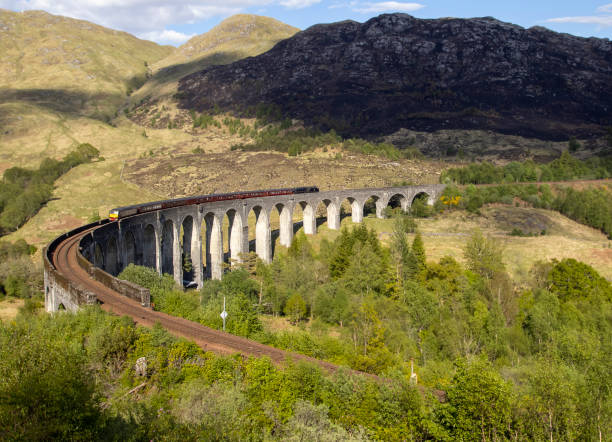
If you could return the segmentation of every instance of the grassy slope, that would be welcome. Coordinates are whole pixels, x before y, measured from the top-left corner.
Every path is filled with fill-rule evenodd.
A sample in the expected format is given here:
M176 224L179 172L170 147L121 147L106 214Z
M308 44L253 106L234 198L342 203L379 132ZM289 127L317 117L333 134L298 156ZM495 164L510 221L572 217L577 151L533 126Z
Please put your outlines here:
M158 199L163 196L120 180L124 162L164 145L189 140L190 136L179 131L147 129L147 137L143 136L143 129L122 118L116 128L103 123L88 121L84 122L76 121L68 123L68 130L81 141L90 141L100 149L106 160L76 167L58 180L53 199L34 217L15 233L9 235L8 240L23 238L39 246L46 244L54 237L67 230L78 226L86 222L93 212L98 212L103 217L107 216L109 209L113 207Z
M14 165L36 166L43 156L61 157L72 149L78 142L97 142L80 137L81 128L89 126L97 127L99 121L109 121L126 98L126 90L134 77L144 77L147 70L144 61L151 63L167 56L173 49L135 38L127 33L115 31L84 21L53 15L40 11L15 12L0 10L0 139L0 171Z
M500 205L483 208L481 216L462 211L449 212L434 218L416 220L422 233L428 261L436 261L448 255L463 263L463 250L473 231L478 228L482 230L484 234L492 236L502 243L504 251L504 261L510 274L518 282L528 278L528 273L534 262L541 260L572 258L582 261L592 266L606 278L612 281L612 241L599 231L577 223L554 211ZM518 237L507 235L515 227L525 229L534 216L547 226L547 235L534 237ZM393 229L393 219L380 220L370 216L364 218L367 226L376 230L381 240L388 245ZM312 239L316 249L323 238L332 240L338 236L339 232L329 230L324 223L319 229L319 233ZM352 225L351 218L347 217L342 220L342 227ZM408 235L408 239L412 242L414 235Z
M128 34L104 28L91 23L35 11L20 13L0 10L0 152L0 172L14 165L36 167L44 156L60 158L81 142L88 142L99 148L105 161L81 166L71 171L58 181L54 199L21 229L8 237L9 241L23 237L41 247L59 233L83 223L96 211L105 216L109 208L168 196L163 191L158 194L122 181L121 174L125 161L136 159L148 152L189 151L202 144L198 138L181 130L143 128L121 116L115 117L116 110L124 104L130 81L135 77L143 78L150 66L171 54L174 49L138 39ZM252 16L237 16L229 19L208 34L194 38L180 54L155 66L167 66L172 63L195 61L194 66L200 66L201 57L232 52L232 60L264 51L280 39L293 34L297 30L270 19ZM226 151L237 139L222 131L211 143ZM204 147L212 141L205 136Z
M127 90L127 81L136 76L143 76L147 70L145 62L154 63L171 53L175 49L139 39L129 34L105 28L88 22L50 14L40 11L27 11L22 13L0 10L0 63L3 68L0 72L0 87L12 90L55 90L65 92L76 103L81 94L88 94L97 100L85 103L74 111L90 110L90 106L105 106L109 100L117 104ZM55 101L49 106L63 106L66 104Z
M272 48L277 42L290 37L300 30L271 18L246 14L239 14L228 18L205 34L195 36L172 53L152 66L153 76L141 89L134 94L132 102L136 103L147 96L156 99L173 95L177 90L178 81L181 77L200 70L212 65L227 64L246 57L258 55Z

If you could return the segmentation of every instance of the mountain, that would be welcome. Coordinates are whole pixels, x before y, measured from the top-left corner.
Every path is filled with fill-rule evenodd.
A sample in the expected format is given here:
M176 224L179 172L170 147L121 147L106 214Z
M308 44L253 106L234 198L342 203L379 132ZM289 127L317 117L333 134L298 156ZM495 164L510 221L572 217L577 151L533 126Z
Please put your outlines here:
M570 136L592 138L605 134L605 126L612 126L612 44L608 39L582 38L558 33L539 27L527 29L490 18L420 20L405 14L385 14L361 24L351 21L314 26L281 42L264 54L228 65L210 67L181 79L179 88L182 107L202 111L218 106L244 116L260 105L278 107L285 116L299 119L322 129L333 129L346 136L378 137L404 130L432 132L443 129L476 129L548 140L565 140Z
M158 45L152 42L139 39L129 34L102 27L89 22L50 14L42 11L28 11L20 13L0 9L0 102L5 105L9 102L27 103L56 111L109 117L125 97L126 92L142 84L146 78L147 66L170 54L175 48Z
M149 95L154 98L176 94L179 78L213 65L228 64L247 57L258 55L267 51L280 41L290 37L300 30L271 18L247 14L237 14L226 19L206 33L193 37L166 57L153 65L153 76L135 95L135 101Z

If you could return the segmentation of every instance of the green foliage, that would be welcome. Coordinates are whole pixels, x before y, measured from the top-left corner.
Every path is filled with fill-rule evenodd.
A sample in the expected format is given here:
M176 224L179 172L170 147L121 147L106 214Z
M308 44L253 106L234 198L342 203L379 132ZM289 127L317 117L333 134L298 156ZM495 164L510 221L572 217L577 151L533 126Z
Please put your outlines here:
M511 434L509 430L511 419L512 392L510 385L484 360L475 360L468 362L459 359L456 363L456 373L447 392L447 402L439 408L440 419L452 440L475 441L510 439Z
M503 251L500 244L493 238L484 236L480 230L476 230L472 235L469 240L464 251L464 256L466 260L468 268L478 274L485 278L492 279L496 273L504 271L504 266L502 258Z
M152 302L156 310L198 322L215 329L221 329L223 324L220 314L223 310L223 299L226 298L226 309L228 313L226 324L226 331L240 336L251 337L255 336L262 331L262 326L253 303L257 297L257 285L254 280L248 279L248 273L243 269L236 270L225 274L222 281L207 280L200 293L191 291L183 292L181 288L177 287L173 279L169 274L161 276L153 269L130 264L118 277L150 289Z
M17 239L14 243L10 243L5 241L0 241L0 261L5 261L29 255L33 255L37 250L35 246L28 244L24 239Z
M409 263L414 260L413 252L408 243L406 237L406 231L407 227L405 223L403 218L397 218L394 224L393 234L390 247L391 255L395 265L395 275L399 285L401 285L416 272L416 265L411 269Z
M576 190L570 187L556 186L556 196L554 196L549 185L543 184L539 186L535 184L524 185L506 184L500 186L478 187L469 184L460 195L459 207L477 214L484 204L491 203L513 204L516 199L526 202L537 208L554 209L574 220L581 223L600 230L612 238L612 205L608 204L612 197L612 193L604 187L599 188L593 187L582 190ZM445 198L455 196L461 191L453 186L449 186L444 193Z
M221 127L221 123L211 115L207 114L201 114L197 117L194 111L191 115L193 123L193 128L199 128L206 129L211 126L219 128Z
M157 325L150 329L135 327L131 320L104 314L98 307L87 308L76 314L38 315L31 301L14 323L0 323L0 433L4 438L38 439L223 440L281 440L316 437L320 440L509 440L598 440L612 437L610 397L612 302L609 283L589 267L573 260L540 264L531 271L533 278L515 286L504 272L498 245L476 231L465 251L469 269L448 256L425 264L425 251L417 239L409 248L402 217L396 220L390 250L382 245L375 234L362 226L341 232L334 242L322 242L318 253L304 234L298 234L288 251L276 253L272 264L247 260L243 268L226 273L221 281L207 281L201 291L182 291L168 275L161 276L151 269L129 265L120 276L150 288L156 309L220 329L223 297L226 301L228 331L271 345L384 376L384 382L339 371L330 376L310 364L289 362L280 370L268 359L214 356L190 342L175 339ZM266 331L258 315L264 313L292 315L296 304L294 322L310 313L310 320L284 331ZM11 246L0 243L0 256L29 260L30 247L21 242ZM146 373L136 375L135 364L140 357L146 360ZM418 378L418 390L409 385L411 361ZM5 280L25 265L11 269L0 262ZM431 394L447 397L441 404Z
M300 320L304 318L307 312L306 304L304 300L300 295L296 293L289 298L286 303L284 308L284 312L290 319L293 324L297 324Z
M0 233L6 233L18 229L30 218L51 198L53 190L53 183L62 175L72 168L99 157L99 151L88 143L84 143L79 145L61 161L48 158L44 158L37 170L31 170L18 167L13 167L6 170L0 183Z
M376 255L381 255L381 246L374 231L370 231L362 224L354 228L350 231L346 228L342 230L340 235L335 241L333 245L334 252L330 259L329 263L330 275L334 278L338 278L342 276L349 266L355 244L360 244L362 247L367 244L373 251Z
M133 264L129 264L118 276L119 279L127 280L146 288L150 290L152 294L154 293L173 290L176 286L173 278L169 275L160 276L155 269L149 268L150 267L137 266Z
M6 326L0 324L0 433L5 439L38 440L57 439L90 440L99 432L97 428L101 418L95 380L87 363L87 358L81 347L74 342L66 343L58 332L66 323L53 324L50 317L41 320L31 317Z
M413 241L411 251L414 258L416 268L415 269L415 273L419 273L426 269L426 258L424 244L420 232L417 232Z
M93 223L99 221L100 221L101 218L98 210L94 210L91 214L88 219L88 223Z
M553 260L553 266L548 276L550 291L556 295L563 301L580 297L587 297L595 295L602 296L612 301L612 286L606 279L601 276L590 266L571 258L566 258L559 262Z
M388 143L375 143L360 139L349 139L343 140L333 129L326 133L322 133L315 129L298 129L288 130L291 126L291 120L285 120L280 124L269 124L259 119L255 126L255 132L251 134L256 142L248 144L240 144L232 146L232 150L262 151L276 151L288 153L289 156L296 156L306 152L321 148L325 149L329 146L336 146L348 151L385 157L390 159L411 158L421 158L422 154L417 149L405 149L401 150ZM241 123L233 123L228 119L227 124L234 133L240 131L242 136L249 135L248 131L242 129ZM257 132L257 128L264 127Z
M555 361L551 361L538 361L529 379L527 394L523 401L523 405L531 418L527 430L532 439L567 440L575 440L578 420L576 409L576 385L571 381L572 373L566 366Z
M36 249L34 246L27 244L22 238L14 243L0 241L0 295L5 295L13 297L29 299L37 294L42 288L42 277L40 265L32 263L30 256L35 253Z
M427 201L428 197L423 194L418 196L414 199L410 208L410 214L417 218L425 218L431 216L433 212L432 207L428 205Z
M610 202L612 198L612 192L603 189L591 188L580 191L569 188L560 189L557 197L551 205L554 209L574 220L600 230L612 238L612 206Z
M575 152L581 148L581 144L577 141L575 137L571 137L568 143L569 152L570 152L574 153Z
M545 165L537 165L531 160L520 162L511 162L504 166L496 166L487 162L473 163L465 167L447 169L441 174L440 183L446 183L455 182L461 184L484 184L545 181L563 181L579 179L600 179L612 176L612 157L602 158L594 158L584 161L574 158L568 151L564 151L560 157ZM571 153L580 148L580 144L574 139L569 142Z

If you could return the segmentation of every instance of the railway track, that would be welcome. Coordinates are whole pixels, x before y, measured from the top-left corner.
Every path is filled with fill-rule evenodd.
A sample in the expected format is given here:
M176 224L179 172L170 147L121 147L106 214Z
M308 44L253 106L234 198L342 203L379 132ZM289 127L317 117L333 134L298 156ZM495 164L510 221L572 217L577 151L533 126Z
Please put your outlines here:
M334 371L338 369L336 365L303 355L285 351L244 338L210 328L183 318L173 316L144 307L139 303L120 294L91 277L88 272L81 267L76 259L80 240L97 227L93 227L65 239L58 244L52 254L52 263L58 272L74 283L95 294L103 310L122 316L129 316L138 324L148 327L158 323L173 335L192 340L205 350L224 355L239 353L246 356L267 356L277 365L283 364L289 357L295 361L306 361L317 364L328 371Z

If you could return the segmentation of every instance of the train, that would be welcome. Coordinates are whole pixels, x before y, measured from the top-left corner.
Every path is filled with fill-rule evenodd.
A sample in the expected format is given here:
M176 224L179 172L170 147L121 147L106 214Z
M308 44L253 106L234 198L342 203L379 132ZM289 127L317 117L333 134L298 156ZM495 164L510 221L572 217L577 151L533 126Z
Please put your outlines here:
M188 205L199 204L229 200L242 199L295 194L319 192L319 188L315 186L307 186L305 187L287 188L240 192L194 196L170 200L165 200L110 209L109 220L113 221L130 216L171 208Z

